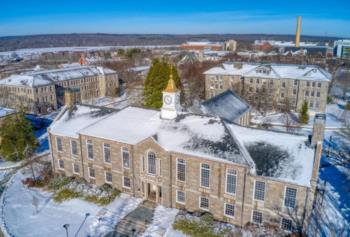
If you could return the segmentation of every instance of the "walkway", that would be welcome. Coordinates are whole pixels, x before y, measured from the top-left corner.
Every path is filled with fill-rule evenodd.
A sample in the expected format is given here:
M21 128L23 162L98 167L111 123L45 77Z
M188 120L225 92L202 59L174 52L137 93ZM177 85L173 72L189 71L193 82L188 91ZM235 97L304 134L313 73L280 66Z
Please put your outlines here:
M157 204L147 201L145 201L133 211L130 213L120 221L118 223L116 227L114 232L107 235L106 237L134 237L139 236L147 229L147 225L152 222L156 205Z

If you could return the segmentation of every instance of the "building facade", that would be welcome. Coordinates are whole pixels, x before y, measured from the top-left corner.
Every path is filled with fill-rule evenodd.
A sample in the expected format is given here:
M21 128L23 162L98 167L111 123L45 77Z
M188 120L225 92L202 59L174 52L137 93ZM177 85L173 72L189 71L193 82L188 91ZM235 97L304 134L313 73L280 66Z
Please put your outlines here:
M211 51L220 51L224 50L224 43L205 41L190 41L180 45L180 48L187 51L202 51L206 50Z
M260 110L281 110L287 107L292 110L296 111L300 110L305 100L308 104L309 110L319 112L324 112L326 107L329 84L332 78L331 74L319 67L315 66L272 64L260 64L235 62L233 63L225 63L220 67L215 67L205 72L205 92L206 100L229 89L231 89L237 93L249 103Z
M302 225L307 224L307 218L310 212L313 200L322 148L322 141L318 141L316 134L312 144L305 145L306 137L246 128L237 125L225 123L220 118L203 115L198 115L180 112L177 97L178 91L172 81L163 93L164 108L160 111L131 107L118 111L107 108L76 105L74 111L66 106L49 128L49 139L54 173L64 176L75 176L82 177L93 184L100 185L107 183L120 190L133 196L158 203L165 206L192 211L210 212L217 219L241 226L251 223L275 225L289 231L296 227L295 218L302 219ZM260 165L259 159L266 159L263 155L258 157L248 148L254 140L258 142L260 137L267 141L276 140L276 146L284 147L288 144L286 149L292 152L290 157L280 167L278 172L266 173ZM324 126L320 120L314 133L323 133ZM295 174L289 176L292 168ZM174 119L173 110L177 113ZM263 147L259 144L256 148ZM263 152L257 152L259 156Z
M33 113L45 113L56 109L64 104L64 90L69 89L80 90L81 101L85 101L101 97L109 96L113 97L118 95L119 83L117 73L111 69L93 66L82 66L77 66L51 70L28 72L24 74L11 76L0 80L0 105L17 109L23 108L26 112Z
M339 40L334 42L334 55L338 58L346 59L350 59L350 40Z

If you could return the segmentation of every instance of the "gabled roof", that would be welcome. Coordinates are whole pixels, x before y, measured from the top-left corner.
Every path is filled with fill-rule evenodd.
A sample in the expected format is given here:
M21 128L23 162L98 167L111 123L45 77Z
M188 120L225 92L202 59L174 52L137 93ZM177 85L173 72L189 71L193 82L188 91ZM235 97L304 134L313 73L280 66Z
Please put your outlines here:
M226 91L213 97L202 103L201 109L203 113L219 117L227 121L231 122L235 121L248 111L250 110L250 106L242 99L238 96L231 90Z

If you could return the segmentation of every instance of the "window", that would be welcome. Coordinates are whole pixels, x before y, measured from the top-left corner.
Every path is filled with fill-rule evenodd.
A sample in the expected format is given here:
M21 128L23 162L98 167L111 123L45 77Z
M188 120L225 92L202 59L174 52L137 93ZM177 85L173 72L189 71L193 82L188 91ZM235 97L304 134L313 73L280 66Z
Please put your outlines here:
M228 169L226 173L226 192L230 194L235 194L236 190L236 180L237 178L236 171L232 169Z
M203 187L207 187L207 188L209 187L210 171L210 166L207 164L201 164L201 186Z
M314 97L315 93L314 91L311 91L311 96Z
M282 218L281 221L281 229L288 231L292 231L292 220L284 218Z
M293 94L296 95L297 94L297 90L295 89L293 89Z
M77 142L75 140L71 140L71 152L73 156L77 156L78 154L77 146Z
M64 161L63 160L59 160L59 169L64 169Z
M284 98L284 93L281 93L281 98Z
M185 203L185 192L178 190L177 189L176 196L176 202L183 204Z
M108 144L103 144L103 148L104 162L107 163L111 163L111 156L110 145Z
M130 167L129 156L129 152L128 148L124 147L123 146L122 151L123 166L124 168L128 168Z
M285 193L285 195L284 206L290 208L294 208L296 204L296 194L297 190L293 188L288 188L287 186Z
M87 140L87 153L88 159L94 159L93 154L93 145L91 140Z
M285 88L286 87L286 83L284 82L282 82L282 87Z
M307 87L311 86L310 85L310 82L307 82Z
M255 183L255 187L254 198L255 200L259 200L264 201L265 193L265 182L257 181Z
M105 175L105 179L106 183L112 183L112 173L111 172L107 172L106 170Z
M320 97L320 92L318 90L317 95L317 97Z
M232 204L225 203L225 215L230 217L234 217L234 205Z
M252 222L256 224L262 224L262 212L261 212L254 210L252 214Z
M177 159L177 180L184 181L186 180L186 161L183 159Z
M305 93L305 96L309 96L309 92L308 89Z
M309 107L312 108L313 108L314 103L312 102L311 101Z
M61 152L63 150L62 143L62 139L60 137L56 137L56 139L57 151Z
M79 174L80 172L80 166L77 164L73 163L73 173Z
M88 168L89 172L89 177L91 178L95 178L95 169L94 169L90 167Z
M259 79L257 77L256 82L258 85L259 83Z
M123 187L126 188L130 188L131 186L130 178L128 177L123 177Z
M210 209L209 208L209 199L205 197L200 197L200 208L206 210Z
M318 87L321 88L321 83L318 83Z
M149 152L148 155L148 173L150 174L154 174L155 176L156 172L156 158L155 153L151 152Z
M314 82L312 82L312 87L315 87L316 85L316 83Z
M298 85L298 80L294 80L294 85Z

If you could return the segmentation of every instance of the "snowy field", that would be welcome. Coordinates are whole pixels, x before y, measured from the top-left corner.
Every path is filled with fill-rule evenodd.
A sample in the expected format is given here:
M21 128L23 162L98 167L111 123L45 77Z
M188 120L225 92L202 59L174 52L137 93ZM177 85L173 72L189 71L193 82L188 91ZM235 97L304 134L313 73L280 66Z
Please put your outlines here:
M29 171L23 172L18 172L12 179L7 189L5 190L1 199L1 226L7 236L19 236L23 237L30 236L65 236L64 224L69 224L69 236L100 236L107 233L112 230L115 224L122 218L137 207L141 200L122 193L114 202L105 207L101 207L81 200L75 199L58 204L52 200L52 193L48 192L44 192L39 189L33 188L28 188L22 184L22 180L30 175Z

